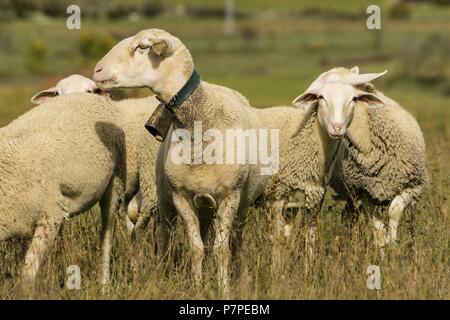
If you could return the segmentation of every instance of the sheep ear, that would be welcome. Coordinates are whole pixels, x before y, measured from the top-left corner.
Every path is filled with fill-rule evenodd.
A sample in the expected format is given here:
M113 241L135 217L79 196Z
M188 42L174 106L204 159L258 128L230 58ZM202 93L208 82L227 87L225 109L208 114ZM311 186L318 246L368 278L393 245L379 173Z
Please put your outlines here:
M151 48L154 53L159 56L167 56L171 54L172 52L172 48L169 42L169 41L162 39L158 39L156 40L151 40L152 43Z
M358 100L367 104L368 108L373 109L375 109L383 107L385 105L383 101L375 95L373 94L361 91L358 91Z
M354 67L350 69L350 71L356 74L359 74L359 67L358 66L354 66Z
M292 101L292 105L297 108L303 109L307 109L311 107L316 103L318 99L316 94L309 92L307 92L302 94L297 97Z
M39 105L49 99L58 95L59 95L58 89L55 87L48 89L40 92L33 96L30 101L35 105Z
M353 74L353 73L343 76L344 80L349 84L354 85L358 85L367 83L377 79L387 73L387 70L383 71L385 72L377 73L357 74Z

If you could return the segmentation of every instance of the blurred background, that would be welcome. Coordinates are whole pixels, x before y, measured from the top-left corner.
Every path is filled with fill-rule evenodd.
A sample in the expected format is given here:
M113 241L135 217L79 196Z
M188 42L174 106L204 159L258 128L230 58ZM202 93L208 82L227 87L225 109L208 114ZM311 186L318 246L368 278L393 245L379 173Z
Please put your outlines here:
M380 1L340 0L173 0L102 0L98 1L80 0L0 0L0 125L4 125L31 107L28 99L37 92L52 86L63 77L75 73L91 77L96 62L118 41L146 28L162 28L180 37L192 52L198 71L205 80L231 87L245 94L255 106L289 104L319 73L336 66L359 66L362 72L378 72L388 69L389 73L377 82L377 86L406 106L420 119L430 114L417 111L422 108L434 110L432 128L444 130L448 112L442 106L447 104L450 93L449 39L450 23L450 0L384 0ZM66 27L67 7L76 3L81 9L81 30L70 30ZM366 9L371 3L381 7L381 30L368 30ZM149 95L148 90L128 90L114 93L115 98Z

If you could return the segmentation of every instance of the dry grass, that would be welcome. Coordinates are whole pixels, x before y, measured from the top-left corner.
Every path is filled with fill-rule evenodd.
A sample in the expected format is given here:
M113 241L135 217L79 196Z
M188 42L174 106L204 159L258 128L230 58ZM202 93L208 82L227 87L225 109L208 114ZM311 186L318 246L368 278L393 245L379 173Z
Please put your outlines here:
M327 198L319 220L316 258L311 265L306 263L302 222L299 223L298 235L285 251L285 271L276 277L270 273L270 255L271 243L267 231L269 227L267 218L262 208L252 208L244 228L244 244L233 264L233 284L232 297L240 299L374 299L383 298L410 299L449 298L450 263L449 258L449 213L448 175L449 154L441 151L449 148L446 139L437 138L429 148L429 168L432 179L432 186L420 203L406 213L401 223L399 244L388 248L382 261L374 244L370 227L362 213L350 227L341 216L341 205L335 205ZM138 254L134 255L122 218L117 218L112 266L113 284L110 295L101 295L97 279L99 252L98 234L100 230L99 213L95 208L88 213L72 219L63 228L40 273L36 297L43 299L156 299L219 298L212 257L208 251L205 263L205 288L196 291L190 278L188 252L186 246L187 241L180 219L175 229L169 258L160 262L155 256L155 239L151 225ZM18 274L26 247L22 240L9 243L0 244L0 296L7 299L22 298L18 289ZM82 273L82 290L65 289L66 267L74 264L79 265ZM366 270L369 265L379 265L382 273L382 290L366 289ZM130 263L137 256L138 272L134 273Z

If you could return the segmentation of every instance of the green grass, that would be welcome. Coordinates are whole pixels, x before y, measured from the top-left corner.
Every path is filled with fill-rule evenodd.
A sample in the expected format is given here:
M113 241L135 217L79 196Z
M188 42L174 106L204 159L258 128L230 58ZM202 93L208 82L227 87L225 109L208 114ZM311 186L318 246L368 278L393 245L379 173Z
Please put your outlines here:
M67 31L64 21L51 19L44 23L23 20L1 25L0 40L5 45L0 48L0 125L5 125L30 108L29 99L36 92L53 85L61 78L72 73L91 74L96 60L82 58L77 45L81 34L108 34L118 40L143 28L158 27L177 34L192 51L199 72L206 81L225 85L240 91L256 106L288 104L320 73L332 67L359 65L362 72L375 72L389 69L388 75L376 83L377 87L406 107L418 120L423 130L427 146L427 164L431 179L431 185L418 205L408 210L401 222L398 245L388 248L383 262L373 243L370 226L362 215L352 227L341 219L342 204L333 202L328 195L323 207L319 223L317 258L313 265L306 266L302 230L286 251L286 270L280 278L272 276L269 269L270 245L267 216L261 208L251 208L244 230L244 244L233 267L232 297L244 299L278 298L295 299L337 298L342 299L435 298L450 299L450 219L448 211L450 204L450 156L448 120L450 116L449 98L443 95L440 86L416 81L402 76L403 60L415 43L434 33L444 34L450 27L449 19L401 21L387 21L382 31L382 46L380 50L373 48L374 34L365 28L365 21L276 18L260 18L238 21L238 33L233 36L223 36L223 22L216 19L173 19L167 17L135 22L123 21L83 21L82 31ZM131 264L134 254L122 219L117 217L112 266L113 286L110 294L102 297L97 279L100 251L98 238L100 227L98 208L66 222L39 275L37 298L74 299L122 298L133 299L147 299L218 298L213 260L208 249L205 265L205 288L195 290L190 277L187 239L180 220L174 233L171 260L159 261L155 256L155 239L152 231L139 247L138 272L134 274ZM0 298L11 299L21 297L17 289L18 275L26 248L26 240L0 244ZM32 76L24 65L27 46L34 39L42 39L49 50L45 62L46 73ZM82 272L82 291L64 289L65 270L71 264L79 265ZM366 288L366 268L373 264L380 265L382 272L382 291L373 291ZM242 2L242 7L250 9L263 4L255 0ZM289 9L294 1L278 1L278 8ZM314 1L301 1L302 8L315 5ZM253 39L244 35L250 28L254 33ZM332 1L337 9L344 9L339 1ZM146 95L147 91L142 90L132 94ZM449 60L442 60L444 69Z

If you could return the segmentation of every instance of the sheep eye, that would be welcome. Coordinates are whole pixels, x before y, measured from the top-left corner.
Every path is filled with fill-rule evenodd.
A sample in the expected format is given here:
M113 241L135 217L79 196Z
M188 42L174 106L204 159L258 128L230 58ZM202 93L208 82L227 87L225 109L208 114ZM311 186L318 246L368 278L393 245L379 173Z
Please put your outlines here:
M143 44L139 44L138 47L139 49L144 50L149 48L149 45Z
M352 100L353 102L357 102L358 97L357 99L357 97L353 97Z
M318 100L323 100L324 99L323 96L318 96Z

